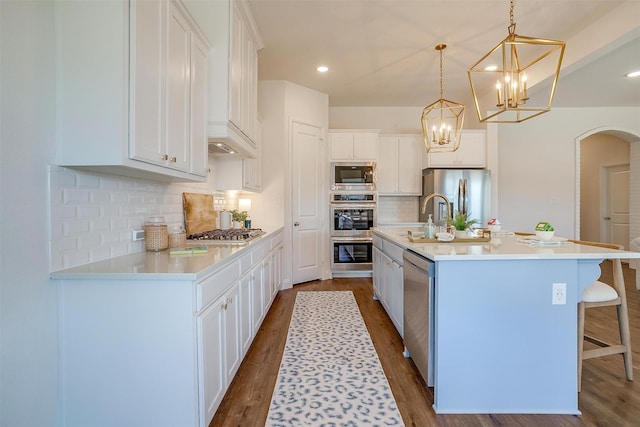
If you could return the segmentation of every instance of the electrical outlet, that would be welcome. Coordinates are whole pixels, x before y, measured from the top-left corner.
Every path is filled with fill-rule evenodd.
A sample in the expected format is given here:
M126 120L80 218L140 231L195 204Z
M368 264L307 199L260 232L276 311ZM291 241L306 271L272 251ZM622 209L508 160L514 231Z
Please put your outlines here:
M132 230L132 236L131 234L132 241L137 241L144 240L144 230Z
M566 283L552 283L552 305L562 305L566 304Z

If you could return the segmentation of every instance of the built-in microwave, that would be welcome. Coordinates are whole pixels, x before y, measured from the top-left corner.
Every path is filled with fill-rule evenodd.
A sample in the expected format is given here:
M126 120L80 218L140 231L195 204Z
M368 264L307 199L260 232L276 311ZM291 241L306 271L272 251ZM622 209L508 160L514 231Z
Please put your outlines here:
M374 191L376 188L376 162L332 162L330 174L331 176L331 191Z

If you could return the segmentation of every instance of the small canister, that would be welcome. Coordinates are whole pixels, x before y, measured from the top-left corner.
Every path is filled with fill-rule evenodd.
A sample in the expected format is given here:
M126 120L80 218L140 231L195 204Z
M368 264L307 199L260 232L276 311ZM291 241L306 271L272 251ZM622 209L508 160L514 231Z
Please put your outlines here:
M144 230L146 250L153 252L162 251L168 249L169 245L168 238L168 229L164 219L165 217L155 216L153 217L149 217L145 223Z
M170 228L169 235L169 248L184 248L186 245L186 233L181 225L175 225Z

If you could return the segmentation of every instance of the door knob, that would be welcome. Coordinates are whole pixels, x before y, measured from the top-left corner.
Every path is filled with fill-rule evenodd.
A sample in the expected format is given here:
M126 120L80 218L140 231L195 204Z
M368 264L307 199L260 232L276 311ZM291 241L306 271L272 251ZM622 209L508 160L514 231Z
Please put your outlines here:
M300 223L296 221L295 223L294 221L294 226L296 226L296 227L300 225Z

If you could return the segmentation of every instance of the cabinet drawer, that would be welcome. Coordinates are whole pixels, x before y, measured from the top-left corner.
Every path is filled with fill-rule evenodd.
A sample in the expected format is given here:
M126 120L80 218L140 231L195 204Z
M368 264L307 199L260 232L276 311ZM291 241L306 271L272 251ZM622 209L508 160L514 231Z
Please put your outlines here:
M400 265L403 265L403 255L404 249L386 240L383 240L383 252L388 256L395 261Z
M272 250L279 246L283 241L283 233L281 232L272 238L271 244L271 248Z
M199 311L211 303L226 291L233 283L239 279L239 262L234 262L196 285L196 310Z
M374 235L373 238L373 246L381 250L383 249L383 240L380 236L376 235Z
M250 270L252 266L251 257L251 253L246 253L248 254L243 255L240 260L240 273L241 277L243 275Z
M256 266L255 265L260 262L264 259L270 246L268 246L268 242L261 242L261 244L260 244L252 250L252 265Z

